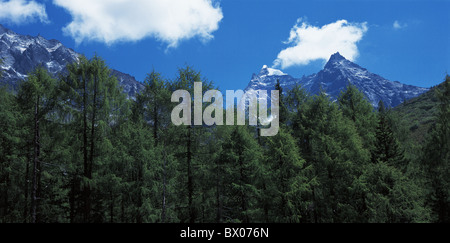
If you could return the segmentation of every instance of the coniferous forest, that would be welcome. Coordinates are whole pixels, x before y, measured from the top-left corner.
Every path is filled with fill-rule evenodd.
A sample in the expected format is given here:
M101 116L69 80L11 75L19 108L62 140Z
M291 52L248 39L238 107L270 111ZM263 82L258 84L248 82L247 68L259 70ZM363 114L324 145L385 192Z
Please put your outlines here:
M16 93L0 88L0 222L51 223L103 222L120 223L328 223L354 222L365 223L450 222L449 178L450 152L450 77L446 77L444 83L432 92L436 97L436 111L432 118L432 123L421 141L407 134L411 132L400 113L381 104L376 111L356 87L349 85L334 102L323 93L311 96L299 86L284 92L280 99L280 130L274 137L259 137L259 126L174 126L169 116L176 103L171 103L171 94L176 90L182 89L193 92L194 82L203 82L204 90L218 88L190 66L179 68L174 78L168 79L156 71L150 72L145 80L145 90L134 99L128 99L102 59L97 56L90 59L80 58L79 62L68 65L66 72L58 77L51 77L44 68L36 68L21 85ZM274 89L282 90L278 84Z

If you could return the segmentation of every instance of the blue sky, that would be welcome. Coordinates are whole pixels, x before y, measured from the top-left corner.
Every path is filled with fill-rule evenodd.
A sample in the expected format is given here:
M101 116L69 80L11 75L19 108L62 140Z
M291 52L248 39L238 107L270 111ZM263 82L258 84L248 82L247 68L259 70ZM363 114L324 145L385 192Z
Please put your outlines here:
M223 90L245 89L253 73L258 73L263 65L273 66L295 77L299 77L320 71L330 55L337 51L361 66L390 80L425 87L441 83L450 68L450 1L412 1L408 0L392 1L349 1L245 0L225 0L219 1L199 0L165 0L139 1L123 0L116 4L103 0L85 0L81 1L55 0L32 1L22 0L0 0L0 23L20 34L41 35L48 39L58 39L66 46L89 57L95 53L104 58L110 67L135 76L137 80L143 81L146 75L154 69L169 79L175 78L177 69L188 64L201 71L204 77L213 82Z

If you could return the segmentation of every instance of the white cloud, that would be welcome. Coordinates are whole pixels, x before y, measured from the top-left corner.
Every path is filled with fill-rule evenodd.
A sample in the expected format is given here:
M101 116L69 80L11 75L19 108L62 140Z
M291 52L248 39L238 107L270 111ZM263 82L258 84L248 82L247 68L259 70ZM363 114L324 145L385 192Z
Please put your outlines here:
M406 22L405 24L400 23L398 20L395 20L393 24L393 28L395 29L399 29L406 28L407 26Z
M219 23L223 17L221 8L210 0L99 0L53 0L54 4L64 8L70 13L73 19L63 30L68 35L72 36L77 43L90 40L112 44L117 42L130 41L137 41L147 37L153 37L165 43L170 47L176 47L180 41L196 37L203 41L211 40L213 37L212 33L219 28Z
M299 19L294 27L291 29L289 39L284 43L292 45L279 53L277 58L274 62L274 67L278 67L285 68L298 65L307 65L309 62L322 59L326 61L333 53L340 52L341 55L352 61L359 55L359 52L356 44L361 40L363 36L368 30L366 22L362 23L350 23L345 20L339 20L333 23L328 24L321 27L313 26Z
M44 23L48 22L48 19L45 8L45 5L38 3L34 1L16 0L4 1L0 0L0 21L11 22L15 24L21 24L32 21L38 20Z

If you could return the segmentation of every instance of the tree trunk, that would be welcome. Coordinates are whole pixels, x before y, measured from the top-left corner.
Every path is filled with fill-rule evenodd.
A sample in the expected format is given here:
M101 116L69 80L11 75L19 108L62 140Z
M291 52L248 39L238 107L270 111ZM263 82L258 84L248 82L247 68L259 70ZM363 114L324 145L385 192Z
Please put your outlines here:
M193 205L193 181L191 167L192 158L191 143L191 133L192 127L188 125L187 151L187 175L188 179L187 184L188 194L188 198L189 218L190 223L195 223L195 211Z
M246 193L243 189L246 179L244 172L244 166L242 156L243 156L242 151L239 151L239 156L240 174L240 182L241 186L240 190L241 202L241 208L243 213L244 211L244 222L242 223L249 223L249 219L247 211L247 202L245 194Z
M7 216L9 214L9 210L8 193L8 189L10 185L9 173L7 173L6 176L5 180L5 184L4 201L4 209L3 216ZM7 221L3 221L4 224Z
M352 117L353 122L356 122L356 111L353 97L350 97L350 104L352 112L351 119Z
M70 212L69 217L69 221L70 223L74 223L75 217L75 202L76 184L76 177L74 174L73 176L70 183L71 190L70 191L69 198Z
M216 220L218 223L222 223L222 219L223 217L222 215L223 213L222 193L221 189L222 185L220 178L221 180L221 168L219 160L217 160L216 163L216 170L217 168L216 177L216 200L217 206L216 204L217 209L216 216Z
M164 150L164 155L163 172L163 192L162 209L162 213L161 217L162 223L165 223L166 215L166 170L167 156L165 151Z
M29 166L31 158L31 155L29 155L28 159L27 157L26 165L24 189L24 202L23 219L23 223L25 223L27 222L28 212L29 211L28 204L28 199L29 193L28 189L29 181Z
M83 168L84 172L83 175L85 178L89 178L88 154L88 127L87 115L88 117L87 110L87 82L86 78L84 78L83 83L84 87L83 102ZM83 219L84 223L89 221L90 208L90 204L89 200L90 196L90 190L88 185L86 185L86 181L84 181L83 184L83 194L82 192L84 205L83 215Z
M114 221L114 199L113 194L111 189L110 191L110 202L111 200L110 205L110 223L113 223Z
M85 194L86 192L85 199L85 221L88 222L90 221L91 205L91 187L90 189L91 184L93 167L94 160L95 140L95 127L97 107L97 90L98 86L97 77L96 78L94 74L94 80L93 103L93 107L91 124L90 139L90 147L89 160L87 164L86 177L88 179L89 183L88 187L86 189Z
M121 222L124 223L125 223L126 219L125 221L125 203L124 196L122 193L121 202Z
M267 202L267 195L264 195L264 201L263 205L264 213L264 217L265 223L269 223L269 206ZM263 191L266 192L267 192L267 188L266 183L267 182L263 181Z
M313 207L314 223L318 223L318 215L317 211L318 209L316 201L315 193L315 189L316 188L312 187L312 195Z
M33 145L34 149L33 164L32 187L31 208L31 223L36 223L37 221L37 212L38 202L37 204L38 196L38 171L39 165L38 167L40 151L39 142L39 120L38 116L39 112L39 97L37 97L35 102L34 121L34 140Z
M37 190L36 194L37 198L36 205L36 221L37 223L41 222L41 217L40 206L42 199L42 194L41 196L42 188L41 180L42 168L41 170L42 164L40 160L41 147L40 144L40 124L39 126L40 121L38 119L38 131L37 129L38 136L37 134L38 141L38 145L37 143L38 148L38 152L37 169Z
M158 130L158 122L157 109L157 105L155 104L153 104L153 108L154 124L153 130L154 134L153 135L155 143L155 147L159 146L158 145L157 128Z
M281 209L281 213L284 219L283 220L288 216L286 211L287 205L286 195L287 191L284 179L283 166L283 161L281 156L280 154L278 164L280 172L280 184L281 190L280 190L282 194L280 195L281 203L280 205Z
M143 165L142 161L139 161L138 168L138 172L136 181L138 189L137 187L138 192L136 206L136 210L135 217L136 223L142 223L143 220L141 214L140 215L140 210L142 207L143 202L142 197L143 178Z

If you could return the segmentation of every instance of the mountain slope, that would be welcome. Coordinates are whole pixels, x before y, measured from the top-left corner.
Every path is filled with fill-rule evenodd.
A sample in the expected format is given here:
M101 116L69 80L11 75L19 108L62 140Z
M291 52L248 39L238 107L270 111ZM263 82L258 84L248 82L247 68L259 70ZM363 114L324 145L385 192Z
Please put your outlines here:
M430 89L430 90L419 96L411 99L399 105L392 110L402 121L403 124L405 124L410 132L408 135L413 141L420 142L424 141L425 138L433 124L436 122L435 120L438 113L439 100L436 94L436 90L444 90L444 84L442 83Z
M254 74L245 91L262 89L269 90L274 88L278 78L282 87L289 90L293 85L299 84L304 88L311 93L316 94L322 90L326 92L332 99L336 99L340 93L349 83L355 85L366 97L374 107L378 107L378 103L381 99L387 107L394 107L405 101L417 96L429 90L428 88L423 88L390 81L376 74L374 74L354 63L346 59L338 53L334 53L330 58L323 70L315 74L301 78L295 78L289 75L283 73L279 70L269 68L265 65L258 75Z
M48 40L39 35L35 37L27 35L20 35L4 27L0 23L0 56L3 60L3 64L0 68L3 68L3 74L0 80L0 85L7 85L14 90L17 90L18 86L20 80L24 80L33 69L40 65L46 68L51 74L55 76L65 70L67 64L77 61L80 55L73 50L64 46L59 40ZM116 76L125 93L131 98L134 98L137 93L144 88L141 82L136 81L134 77L116 70L112 70L112 75Z

